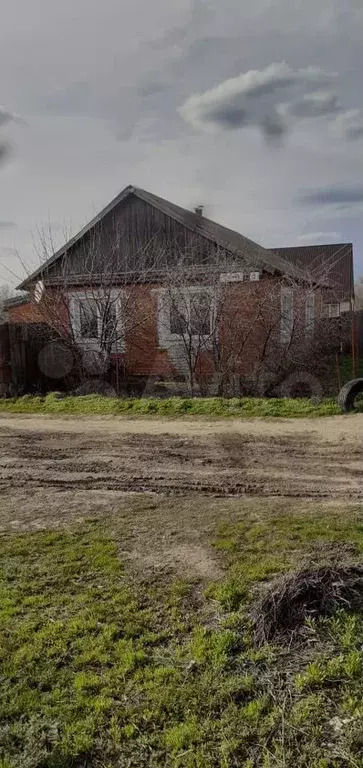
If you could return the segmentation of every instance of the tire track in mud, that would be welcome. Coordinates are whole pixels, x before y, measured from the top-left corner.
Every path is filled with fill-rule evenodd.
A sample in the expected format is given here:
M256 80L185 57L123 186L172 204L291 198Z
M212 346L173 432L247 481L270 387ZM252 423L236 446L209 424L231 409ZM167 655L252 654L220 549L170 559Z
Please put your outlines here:
M0 490L52 488L56 491L99 490L184 496L199 495L223 497L236 496L268 496L320 499L362 500L363 472L362 450L357 444L334 442L327 444L308 433L301 433L295 436L238 434L226 426L226 433L199 437L165 434L84 434L80 433L27 431L6 429L6 439L0 442Z

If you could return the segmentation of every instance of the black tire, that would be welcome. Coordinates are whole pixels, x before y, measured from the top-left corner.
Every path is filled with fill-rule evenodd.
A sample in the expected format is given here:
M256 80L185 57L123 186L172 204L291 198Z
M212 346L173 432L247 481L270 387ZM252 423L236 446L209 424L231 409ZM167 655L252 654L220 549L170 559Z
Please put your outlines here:
M354 407L354 403L356 398L359 394L363 393L363 378L359 378L350 381L345 384L340 391L338 397L338 404L346 413L351 411Z

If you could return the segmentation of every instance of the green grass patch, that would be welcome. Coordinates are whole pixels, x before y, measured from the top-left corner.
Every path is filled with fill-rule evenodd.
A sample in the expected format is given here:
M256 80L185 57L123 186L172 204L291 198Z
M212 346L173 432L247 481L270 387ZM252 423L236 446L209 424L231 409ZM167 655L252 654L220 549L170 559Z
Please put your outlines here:
M34 413L58 415L112 415L134 417L178 417L195 416L219 418L283 417L287 418L310 417L319 417L337 415L342 413L334 398L327 398L318 403L308 398L293 399L285 398L189 398L173 397L168 399L146 398L112 398L98 395L76 396L68 396L62 399L57 399L57 393L51 393L44 397L27 395L18 398L0 399L0 412L11 413Z
M243 594L251 583L268 580L274 575L292 570L300 560L309 566L323 561L326 553L328 557L335 556L344 557L344 548L347 544L354 549L357 555L363 552L363 525L360 508L356 508L356 514L345 515L339 507L334 510L325 511L323 507L314 504L313 510L300 513L282 509L278 514L274 509L270 514L267 506L262 515L258 512L246 516L242 522L235 523L226 521L220 524L214 547L224 555L229 567L229 579L218 587L231 603L232 595L228 591L233 589L233 594Z
M285 511L262 514L252 507L243 521L221 524L213 544L227 575L207 588L202 599L197 581L161 577L145 582L130 576L118 556L118 542L125 535L118 520L87 523L70 529L0 537L0 768L40 768L142 766L174 768L212 768L300 766L317 768L363 764L360 738L363 722L363 618L340 610L334 617L307 622L305 644L255 647L247 610L261 582L295 567L303 558L336 557L338 547L350 546L358 559L363 549L363 531L360 508L312 508L304 514ZM214 607L217 621L204 623L206 606Z

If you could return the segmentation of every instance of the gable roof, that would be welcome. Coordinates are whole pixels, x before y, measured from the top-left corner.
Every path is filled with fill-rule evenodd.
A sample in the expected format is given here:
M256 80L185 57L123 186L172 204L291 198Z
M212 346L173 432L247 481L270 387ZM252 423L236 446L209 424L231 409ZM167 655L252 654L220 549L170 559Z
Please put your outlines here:
M352 243L340 243L336 244L324 244L270 249L282 258L297 266L318 282L328 283L341 297L348 298L354 297L354 278L353 247Z
M28 303L30 298L28 293L26 293L18 296L14 296L10 298L5 300L3 303L5 309L6 309L23 305Z
M135 196L177 221L190 230L212 241L232 253L248 260L260 268L271 273L277 272L288 276L294 279L304 279L303 269L280 256L276 251L268 250L238 233L205 217L190 211L140 188L129 185L83 228L42 265L25 279L17 288L23 290L27 288L31 282L42 277L45 271L59 259L101 221L108 214L131 195Z

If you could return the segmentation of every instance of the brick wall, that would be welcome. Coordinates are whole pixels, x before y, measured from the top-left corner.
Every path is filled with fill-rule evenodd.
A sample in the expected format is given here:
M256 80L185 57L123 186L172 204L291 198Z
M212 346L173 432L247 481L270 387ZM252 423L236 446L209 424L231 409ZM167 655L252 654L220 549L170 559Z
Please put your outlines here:
M222 310L219 325L220 349L234 371L241 375L250 375L259 361L268 335L272 351L279 342L280 334L281 278L265 275L258 282L229 283L222 286ZM178 376L178 370L167 348L159 346L157 285L136 285L128 289L127 302L128 327L133 329L126 334L124 352L118 356L122 363L126 375L133 376L174 378ZM8 308L9 323L26 323L45 322L54 327L63 335L69 331L69 317L65 297L60 288L48 287L41 302L37 305L31 300L26 304ZM216 361L212 351L199 353L195 368L196 377L200 380L208 379L216 369ZM294 306L298 312L305 296L305 290L294 288ZM319 310L320 297L318 293L317 306ZM85 290L80 286L79 291Z
M27 302L20 305L7 308L7 318L9 323L38 323L42 321L42 314L39 312L38 305L32 302Z

